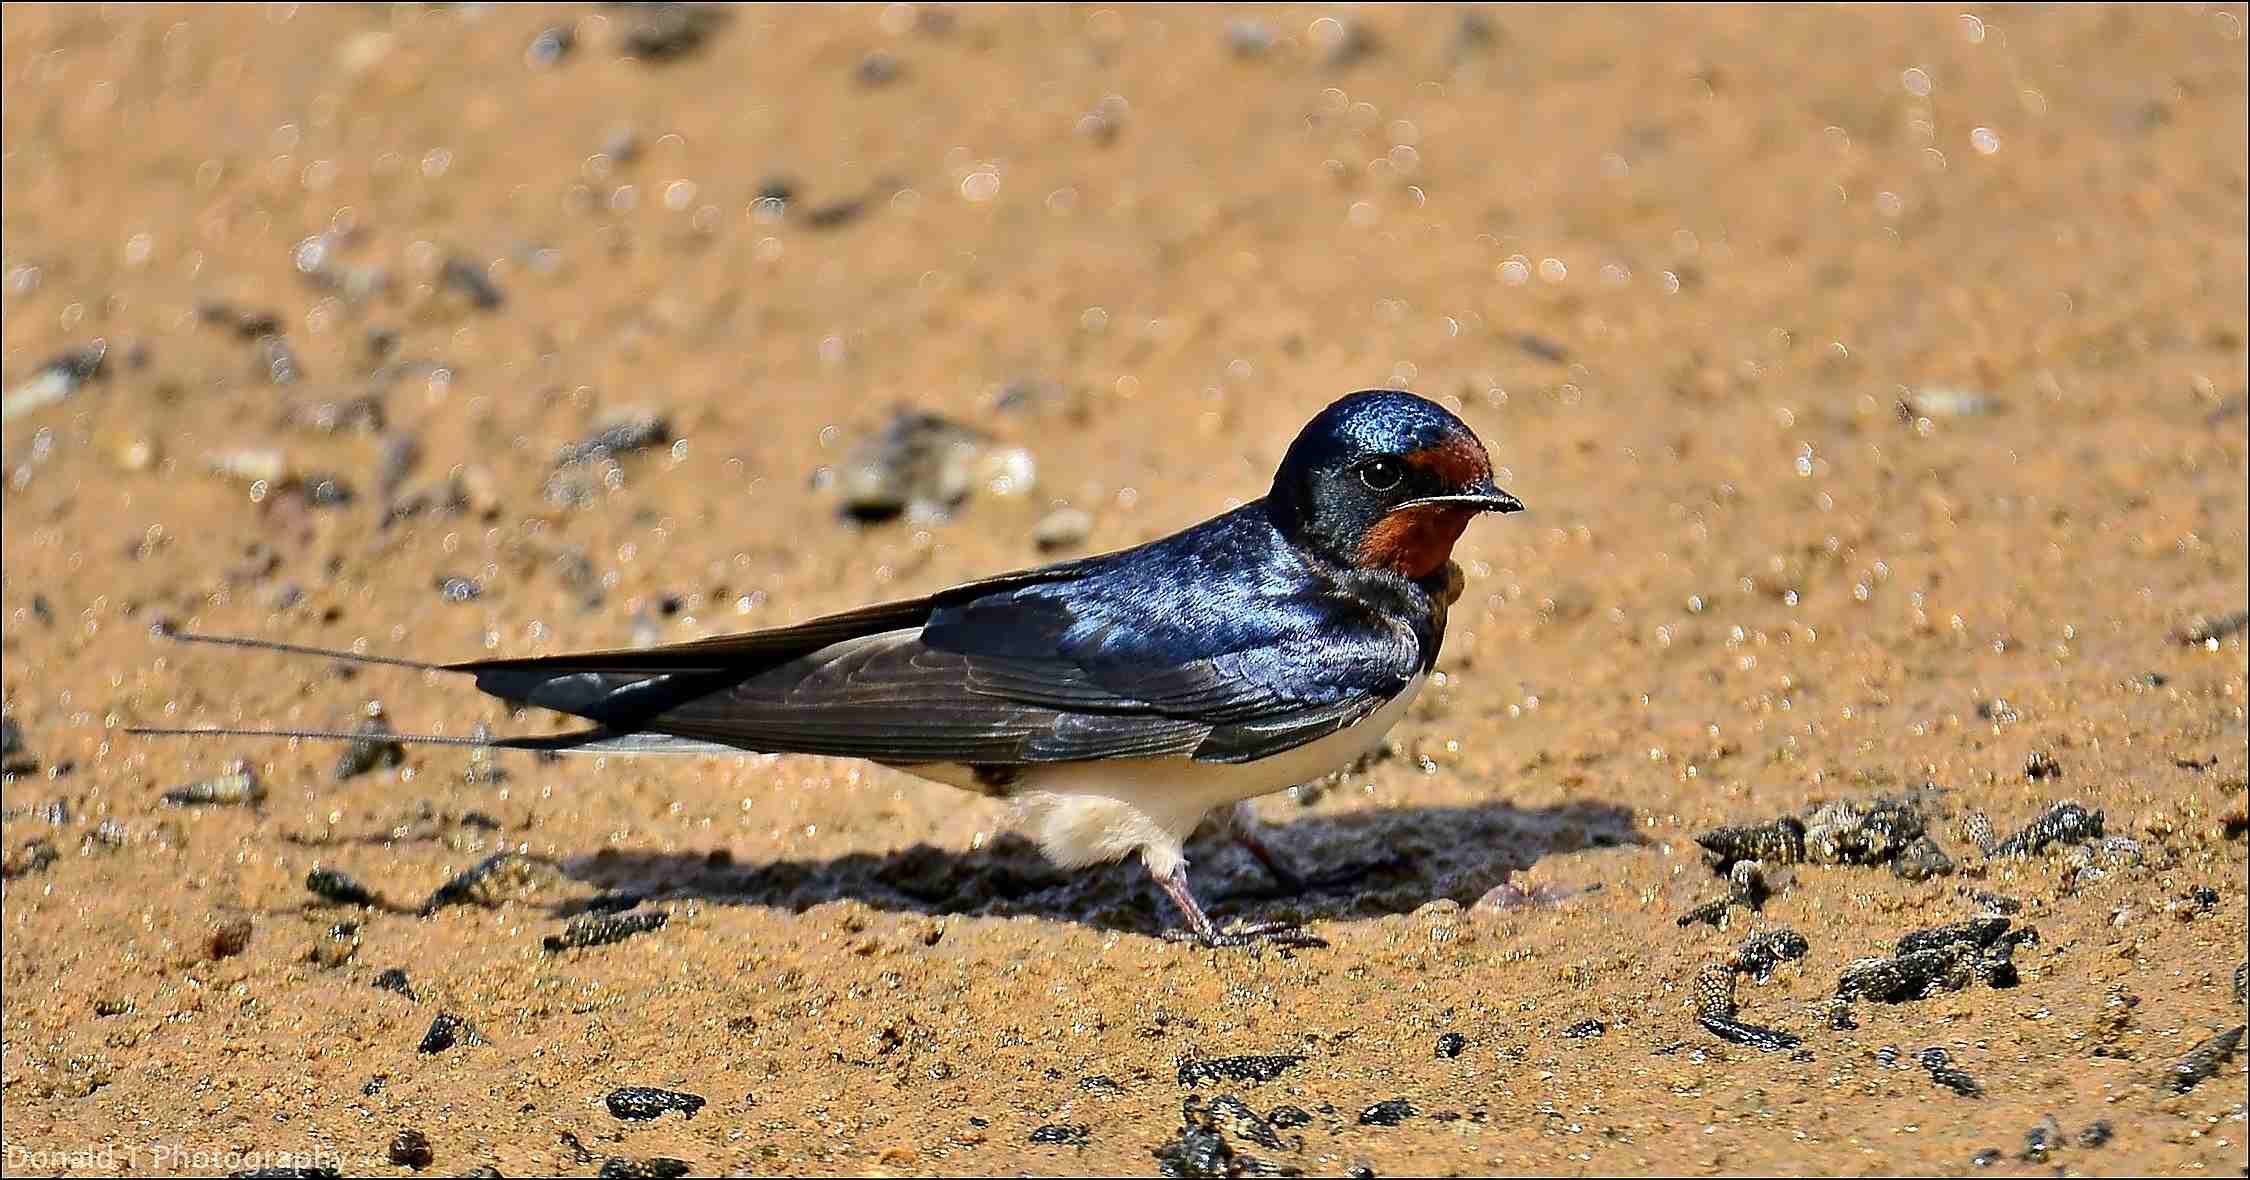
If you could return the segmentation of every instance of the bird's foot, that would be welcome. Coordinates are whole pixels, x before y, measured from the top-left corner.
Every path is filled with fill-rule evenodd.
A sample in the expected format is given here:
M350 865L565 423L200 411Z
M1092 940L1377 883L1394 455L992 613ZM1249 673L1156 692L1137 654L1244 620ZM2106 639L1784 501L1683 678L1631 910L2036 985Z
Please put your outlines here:
M1330 944L1301 925L1288 922L1273 921L1240 924L1221 930L1215 928L1205 931L1175 929L1166 931L1163 936L1167 941L1196 944L1207 949L1259 946L1271 946L1283 949L1304 949L1327 948Z

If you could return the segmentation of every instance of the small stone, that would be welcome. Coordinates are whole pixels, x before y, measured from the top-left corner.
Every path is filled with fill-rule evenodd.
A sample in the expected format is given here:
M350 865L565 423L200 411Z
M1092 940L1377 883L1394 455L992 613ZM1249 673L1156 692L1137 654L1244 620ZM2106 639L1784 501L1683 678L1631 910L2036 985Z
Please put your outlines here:
M408 975L404 969L393 967L381 971L372 982L372 986L380 990L390 991L403 996L411 1001L418 1000L410 985ZM432 1032L437 1028L433 1023Z
M1733 970L1747 974L1760 981L1765 980L1779 963L1801 958L1809 952L1809 941L1793 930L1782 929L1755 934L1741 944L1730 959L1728 964Z
M434 1162L434 1152L428 1139L421 1131L413 1129L403 1129L394 1137L387 1150L387 1157L392 1164L419 1171Z
M1084 1146L1090 1142L1090 1128L1085 1124L1047 1124L1033 1129L1027 1138L1028 1143L1039 1145Z
M611 1115L622 1120L652 1120L670 1112L677 1112L690 1119L706 1105L706 1099L694 1094L651 1087L622 1087L610 1092L605 1101Z
M476 580L461 576L441 576L434 580L435 587L445 601L453 603L465 603L473 600L481 596L482 588Z
M255 805L264 799L266 792L254 772L246 765L238 765L237 769L215 778L194 783L164 792L160 799L165 803L176 806L199 806L203 805L236 806Z
M607 412L597 421L595 432L586 438L558 449L554 464L558 468L632 453L668 443L673 437L669 418L653 409L626 407Z
M693 1165L677 1158L656 1156L642 1158L608 1157L597 1171L597 1176L611 1180L674 1180L694 1173Z
M2242 1043L2246 1031L2245 1026L2238 1026L2200 1041L2168 1070L2167 1084L2173 1092L2184 1094L2216 1074Z
M1784 817L1763 824L1724 826L1699 834L1694 838L1715 858L1714 868L1722 872L1729 870L1735 862L1744 860L1763 861L1783 866L1800 863L1805 859L1805 824L1793 817Z
M1593 1039L1605 1036L1609 1025L1598 1019L1589 1018L1577 1022L1563 1029L1559 1035L1562 1039L1571 1040Z
M1035 524L1032 534L1033 542L1042 550L1051 551L1074 547L1083 542L1092 530L1093 520L1089 514L1077 509L1065 507L1053 510Z
M855 80L861 85L870 88L881 87L897 80L903 72L903 65L895 55L878 50L866 54L854 69Z
M2024 769L2025 779L2032 781L2042 781L2063 776L2063 768L2051 755L2043 751L2036 751L2028 756Z
M633 6L630 11L634 18L621 29L617 44L623 54L649 64L659 64L674 61L694 53L732 17L724 6L704 3L653 3Z
M1465 1036L1457 1032L1448 1032L1441 1035L1436 1042L1436 1056L1443 1059L1458 1058L1466 1048L1468 1042Z
M307 956L310 961L326 970L341 966L355 956L360 946L358 922L344 922L333 925L323 938L316 941Z
M1303 1055L1248 1055L1202 1060L1183 1060L1178 1067L1177 1080L1180 1085L1194 1087L1206 1081L1231 1081L1261 1084L1272 1080L1304 1060Z
M542 30L527 47L525 54L525 64L534 68L552 67L565 59L575 49L576 39L574 31L568 25L557 25Z
M2079 1147L2089 1149L2098 1148L2108 1143L2115 1136L2111 1126L2107 1121L2097 1120L2081 1129L2075 1140Z
M1923 1051L1917 1059L1936 1083L1965 1097L1982 1097L1984 1092L1980 1084L1970 1075L1953 1064L1947 1051L1941 1048L1933 1047Z
M377 895L346 874L334 869L316 867L308 871L305 883L307 890L325 900L341 904L380 907L384 904Z
M8 854L0 864L0 878L13 879L46 869L59 860L59 853L51 841L44 838L35 838L28 841L17 850Z
M569 949L599 946L617 942L635 935L663 928L670 915L665 911L641 911L616 915L584 915L569 922L561 934L545 936L542 948L551 953Z
M407 754L403 744L390 739L394 732L381 715L379 709L374 709L368 718L353 729L356 736L341 753L332 771L332 777L340 782L381 767L395 767L404 763Z
M2024 1135L2024 1147L2018 1158L2024 1162L2037 1163L2046 1163L2052 1152L2063 1145L2063 1133L2059 1124L2052 1115L2048 1115Z
M417 1047L417 1053L424 1055L433 1055L441 1053L451 1048L465 1038L473 1038L473 1031L465 1020L448 1012L440 1012L435 1017Z
M2103 812L2089 810L2075 801L2065 801L2056 804L2017 833L1991 848L1991 855L1997 857L2034 855L2057 843L2077 844L2100 839L2103 834Z
M1971 1164L1977 1167L1989 1167L2001 1160L2004 1153L1997 1148L1988 1147L1980 1150L1971 1157Z
M236 914L222 917L215 921L207 942L208 956L214 960L230 958L241 954L247 947L254 931L253 921L248 915Z
M1396 1126L1418 1115L1418 1111L1408 1099L1395 1098L1378 1102L1363 1109L1358 1116L1358 1123L1363 1126Z

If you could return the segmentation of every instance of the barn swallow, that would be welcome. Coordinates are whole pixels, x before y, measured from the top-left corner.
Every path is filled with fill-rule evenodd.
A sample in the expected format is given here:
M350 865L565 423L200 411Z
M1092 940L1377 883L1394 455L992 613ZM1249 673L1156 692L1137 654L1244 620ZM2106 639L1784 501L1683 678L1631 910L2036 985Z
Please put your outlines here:
M1023 827L1053 861L1072 869L1137 854L1203 945L1321 945L1298 928L1274 923L1219 930L1189 890L1184 844L1207 815L1223 807L1235 837L1286 884L1297 878L1255 835L1240 804L1341 768L1373 748L1406 711L1434 667L1461 576L1450 550L1477 514L1521 511L1522 502L1495 484L1487 450L1466 424L1438 404L1403 391L1351 393L1317 414L1290 445L1266 496L1178 533L1133 548L980 580L907 601L879 604L790 626L640 649L434 664L217 636L175 637L466 674L488 695L589 720L591 728L545 737L427 739L447 744L601 753L789 753L855 757L1010 802ZM334 731L137 730L133 733L350 738Z

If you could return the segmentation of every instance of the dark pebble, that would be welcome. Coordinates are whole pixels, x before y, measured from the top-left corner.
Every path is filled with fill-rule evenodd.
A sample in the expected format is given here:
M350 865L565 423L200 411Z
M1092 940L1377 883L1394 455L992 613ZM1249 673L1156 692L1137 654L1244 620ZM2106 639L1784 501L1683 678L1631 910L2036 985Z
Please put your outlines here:
M898 79L904 70L902 64L896 56L882 51L874 51L865 55L855 68L854 77L859 84L872 88L886 85Z
M1532 333L1522 333L1517 336L1516 343L1521 350L1538 359L1556 363L1566 362L1569 355L1567 349L1562 345Z
M2115 1135L2108 1121L2098 1120L2081 1129L2076 1138L2076 1142L2079 1147L2089 1149L2098 1148L2107 1144Z
M554 465L561 467L637 451L667 443L672 437L669 420L660 414L645 412L625 412L586 438L558 449Z
M254 805L262 801L266 793L254 772L246 767L229 773L164 792L160 797L162 802L175 806L243 806Z
M677 1158L657 1156L641 1158L609 1157L602 1164L596 1175L613 1180L672 1180L692 1174L694 1169L691 1164Z
M491 1165L476 1165L458 1174L465 1180L502 1180L504 1174L498 1169Z
M332 777L341 782L380 767L396 767L406 760L405 746L394 740L386 740L395 732L381 717L370 717L352 730L358 736L347 745L333 768Z
M237 914L220 919L214 926L209 938L208 951L212 959L224 959L239 955L247 948L254 931L254 924L250 916Z
M2026 779L2032 781L2042 781L2063 776L2063 769L2061 764L2045 751L2035 751L2027 757L2024 769Z
M1560 1035L1563 1039L1572 1040L1599 1038L1605 1036L1608 1028L1606 1023L1598 1019L1588 1018L1577 1022L1562 1030Z
M1261 1084L1272 1080L1304 1060L1303 1055L1248 1055L1202 1060L1185 1060L1179 1065L1177 1077L1179 1084L1193 1087L1205 1081L1231 1081Z
M1313 1115L1301 1107L1285 1104L1274 1108L1267 1117L1268 1123L1273 1127L1287 1129L1309 1125L1313 1120Z
M1785 1031L1747 1023L1727 1017L1707 1013L1697 1016L1698 1024L1716 1036L1729 1042L1751 1046L1767 1052L1772 1052L1792 1049L1802 1044L1802 1038Z
M732 15L721 5L698 3L655 3L631 6L635 18L621 33L617 46L625 55L650 64L667 63L695 53Z
M1033 1144L1045 1145L1084 1146L1090 1142L1090 1128L1084 1124L1047 1124L1030 1131L1027 1141Z
M505 295L490 278L485 268L464 258L454 257L447 260L442 266L439 278L441 285L460 291L480 310L496 310L505 304Z
M0 878L12 879L48 868L59 859L59 852L51 842L44 838L34 838L23 845L17 852L7 855L4 860L0 860Z
M647 1120L657 1118L668 1112L677 1112L690 1119L706 1105L706 1099L694 1094L649 1087L622 1087L611 1092L606 1099L607 1107L613 1116L622 1120Z
M2100 811L2091 811L2075 801L2065 801L2055 805L2014 835L1998 843L1990 852L1995 857L2033 855L2057 843L2079 843L2099 839L2104 833L2104 814Z
M865 211L865 201L854 198L830 202L814 208L807 215L806 220L809 227L821 230L840 228L858 219Z
M471 578L459 576L441 576L433 581L442 598L448 602L461 603L472 601L481 595L482 589L478 582Z
M569 922L561 934L545 936L542 946L550 953L568 949L599 946L617 942L636 935L658 929L665 925L669 917L667 911L642 911L618 915L584 915Z
M575 47L575 35L571 27L558 25L542 30L527 47L525 58L528 65L535 67L548 67L559 63L570 55Z
M1106 1075L1096 1075L1082 1078L1078 1082L1079 1088L1090 1093L1117 1094L1124 1092L1124 1087L1114 1079Z
M1435 1049L1437 1057L1447 1059L1458 1058L1465 1049L1468 1042L1465 1036L1456 1032L1449 1032L1441 1035L1437 1040Z
M1418 1111L1408 1099L1396 1098L1375 1103L1362 1110L1358 1117L1358 1124L1365 1126L1395 1126L1418 1115Z
M1191 1121L1176 1137L1152 1150L1160 1176L1179 1178L1225 1178L1238 1174L1235 1154L1223 1135L1212 1126Z
M2064 1136L2060 1125L2050 1114L2024 1134L2024 1146L2018 1157L2022 1161L2032 1163L2045 1163L2053 1151L2063 1146Z
M428 1167L434 1161L434 1152L428 1138L421 1131L409 1128L401 1130L394 1138L387 1149L387 1157L392 1164L418 1170Z
M1805 825L1795 817L1783 817L1766 823L1747 825L1722 826L1697 835L1694 839L1715 858L1714 868L1724 873L1738 860L1754 860L1786 865L1801 863L1805 858Z
M1728 965L1735 970L1748 974L1761 981L1767 978L1779 963L1801 958L1809 952L1809 941L1793 930L1779 929L1756 934L1745 940L1734 953Z
M2174 633L2176 641L2187 646L2209 646L2234 633L2250 627L2250 610L2241 610L2198 618Z
M21 753L25 749L20 726L11 718L0 718L0 756L9 756Z
M418 1000L410 985L407 973L404 969L393 967L381 971L372 982L373 987L399 994L410 1000ZM432 1032L437 1028L434 1024Z
M2001 1160L2003 1153L1997 1148L1987 1148L1977 1151L1971 1158L1972 1165L1979 1167L1989 1167Z
M1268 1120L1261 1117L1236 1095L1226 1094L1215 1098L1198 1108L1199 1098L1191 1095L1183 1103L1183 1113L1190 1118L1201 1117L1232 1141L1248 1141L1273 1150L1284 1150L1287 1146Z
M467 1022L457 1016L447 1012L440 1012L435 1017L417 1047L417 1052L423 1055L434 1055L448 1050L473 1032Z
M1969 1074L1953 1064L1947 1051L1941 1048L1933 1047L1923 1051L1917 1059L1937 1084L1965 1097L1982 1097L1984 1093L1982 1086Z
M2186 1094L2202 1082L2216 1075L2241 1044L2246 1032L2245 1026L2237 1026L2199 1042L2168 1070L2168 1086L2175 1093Z
M499 869L515 858L515 853L499 852L488 856L444 883L427 898L418 911L421 916L428 916L443 908L454 905L482 902L481 885Z
M383 903L378 896L351 877L337 870L325 868L314 868L308 872L304 886L311 892L322 899L340 904L380 907Z

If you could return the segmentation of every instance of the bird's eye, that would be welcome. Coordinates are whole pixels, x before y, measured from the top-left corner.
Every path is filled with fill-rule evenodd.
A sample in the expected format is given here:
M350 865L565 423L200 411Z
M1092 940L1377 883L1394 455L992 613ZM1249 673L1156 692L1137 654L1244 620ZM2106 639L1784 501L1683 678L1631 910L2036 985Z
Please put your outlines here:
M1379 492L1387 492L1397 488L1403 479L1404 473L1400 463L1390 459L1377 459L1360 466L1359 471L1360 479L1369 489Z

